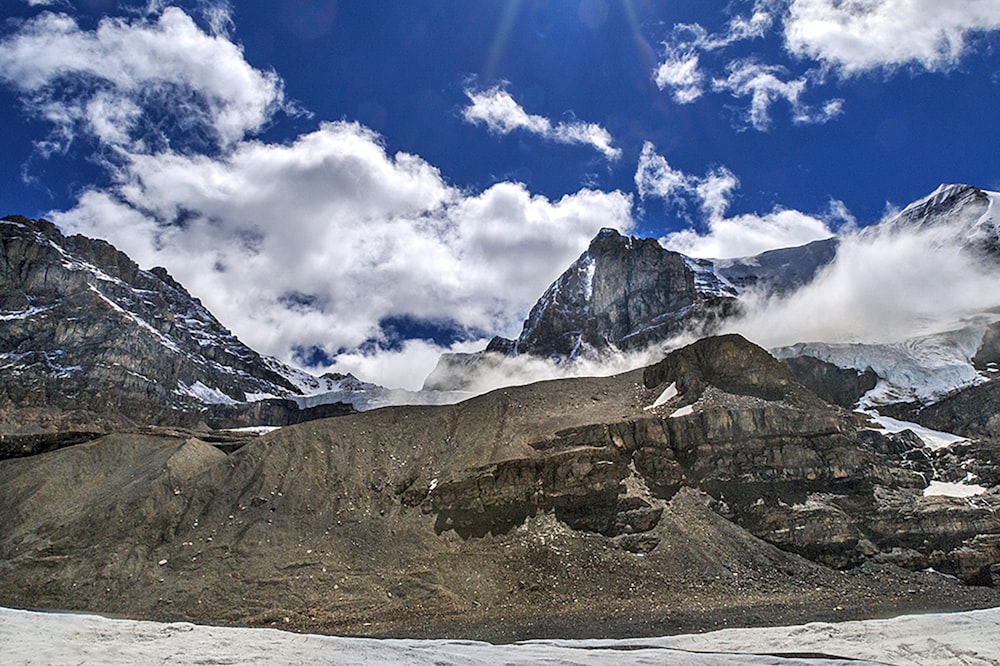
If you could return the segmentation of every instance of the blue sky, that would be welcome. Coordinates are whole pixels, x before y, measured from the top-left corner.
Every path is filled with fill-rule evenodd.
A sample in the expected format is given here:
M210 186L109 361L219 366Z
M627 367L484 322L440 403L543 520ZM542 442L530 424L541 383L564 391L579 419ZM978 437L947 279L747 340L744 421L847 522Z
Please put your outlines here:
M247 343L290 361L319 363L391 384L417 386L442 349L472 350L494 333L513 336L534 301L603 225L659 239L670 247L703 256L736 256L811 240L872 223L946 182L964 182L999 191L1000 0L733 1L551 0L362 2L342 0L115 2L111 0L4 0L0 53L3 212L53 218L64 230L107 238L146 267L164 265Z

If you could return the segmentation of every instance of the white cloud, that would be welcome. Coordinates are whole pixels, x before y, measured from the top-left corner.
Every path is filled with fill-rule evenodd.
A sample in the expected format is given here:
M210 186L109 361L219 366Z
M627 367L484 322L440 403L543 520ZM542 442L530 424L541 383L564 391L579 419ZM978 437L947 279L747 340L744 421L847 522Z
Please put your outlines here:
M608 160L617 160L621 155L621 150L613 146L613 140L609 132L598 124L579 121L561 122L554 125L549 119L542 116L527 113L521 105L500 85L484 90L466 89L466 94L471 103L463 109L463 117L468 123L485 125L491 132L504 135L517 131L525 131L559 143L588 145L602 153Z
M748 98L750 103L746 113L747 125L761 131L769 130L772 124L771 108L776 102L784 100L791 106L793 123L798 124L823 123L840 114L842 100L829 100L816 109L804 102L804 94L810 82L807 76L791 77L783 67L762 64L750 59L723 59L725 74L713 75L719 69L717 52L722 52L735 43L764 37L773 26L780 3L774 0L757 0L750 15L733 17L722 33L711 34L699 24L680 24L675 26L670 39L664 42L664 56L654 74L654 81L660 89L670 91L676 102L683 104L694 102L708 91L727 93L738 99Z
M1000 4L995 0L964 0L960 2L944 2L935 0L791 0L784 23L785 47L795 56L817 60L834 68L845 75L912 64L932 71L946 69L956 64L966 52L970 39L981 33L1000 29Z
M402 316L513 335L535 299L603 226L631 227L631 199L624 194L583 190L555 201L530 194L521 184L501 183L474 195L449 186L436 169L418 157L402 153L388 155L378 136L355 123L329 123L285 146L245 140L222 158L164 153L130 155L113 192L88 192L74 209L52 216L66 230L109 239L145 266L164 265L242 339L256 349L287 359L293 348L321 347L330 356L380 337L379 321ZM398 374L366 378L390 383L413 382L401 366ZM391 367L368 357L366 367L390 371ZM184 216L183 225L169 223Z
M830 211L823 219L792 210L778 209L764 215L748 214L726 217L732 196L739 185L737 177L725 167L716 168L700 178L673 168L663 156L656 153L654 144L647 142L643 147L635 176L636 186L641 198L657 197L681 207L693 202L701 210L706 230L703 234L691 228L673 233L659 240L667 248L693 257L726 258L751 256L767 250L800 245L834 235L828 223L836 220L849 224L853 221L842 202L831 202Z
M669 89L678 103L684 104L693 102L705 93L705 76L699 65L699 55L690 49L682 51L668 46L665 57L657 69L654 79L657 86L662 90Z
M358 369L365 379L409 387L440 349L431 341L398 339L382 328L386 321L412 320L477 339L477 331L515 335L530 306L564 267L577 258L600 228L611 225L626 231L632 227L630 195L584 189L556 200L531 194L522 184L500 183L482 192L466 192L449 184L435 167L414 154L388 153L380 135L348 121L325 123L285 144L250 139L286 104L278 76L254 69L227 35L228 17L223 3L203 6L208 28L201 28L183 10L151 4L144 19L103 19L94 31L84 30L69 16L45 13L20 25L0 45L0 79L20 94L28 110L54 124L48 151L57 151L82 134L100 143L111 186L82 192L74 208L49 216L66 231L108 239L145 267L163 265L245 342L262 352L292 361L296 350L322 349L342 369ZM552 140L593 145L608 156L619 154L600 126L577 122L546 126ZM158 138L148 130L165 118L174 125ZM184 137L208 136L208 146L182 142Z
M828 100L818 110L803 102L802 98L808 84L807 77L789 79L784 68L744 60L731 62L728 67L728 76L723 79L714 79L712 84L713 90L730 92L736 98L750 98L750 105L747 114L747 122L757 130L766 131L772 126L771 107L782 99L791 106L793 124L824 123L841 113L844 100L836 99Z
M732 323L730 327L767 346L780 346L799 342L826 341L869 343L895 342L950 330L967 318L986 312L1000 304L996 288L999 276L995 265L987 266L961 247L967 236L947 224L923 228L905 227L894 229L875 227L842 235L835 261L821 272L813 282L786 298L747 301L747 318Z
M689 256L711 258L728 258L752 256L768 250L801 245L834 235L827 224L821 219L793 210L778 209L763 215L741 215L729 218L714 218L707 221L708 232L702 234L690 229L672 233L660 241L666 248Z
M958 3L935 0L756 0L749 16L733 16L723 31L714 35L698 24L677 24L664 44L663 56L652 77L660 90L669 91L677 103L692 103L710 91L750 101L745 115L749 126L765 132L772 126L772 108L779 100L790 104L793 124L825 123L841 114L844 100L832 98L814 103L807 102L808 95L832 71L843 77L910 66L933 71L947 70L957 64L980 35L1000 29L1000 3L995 0L966 0ZM759 62L757 58L730 55L733 44L771 35L780 37L789 60L785 65Z
M247 134L258 131L285 104L281 81L275 74L255 69L245 61L241 48L220 34L207 34L182 10L168 6L157 18L104 18L93 32L84 30L68 15L46 12L26 22L11 36L0 43L0 79L19 92L30 107L55 125L57 141L69 141L80 131L95 135L107 144L136 150L151 149L150 143L164 140L142 110L156 109L162 116L176 121L176 129L191 135L205 135L220 146L230 146ZM223 24L218 15L213 24Z

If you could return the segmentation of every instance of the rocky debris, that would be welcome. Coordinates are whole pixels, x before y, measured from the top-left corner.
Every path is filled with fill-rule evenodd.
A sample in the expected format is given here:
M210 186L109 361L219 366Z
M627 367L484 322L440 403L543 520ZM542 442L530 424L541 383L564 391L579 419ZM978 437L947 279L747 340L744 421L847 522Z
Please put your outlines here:
M48 221L9 216L0 220L0 408L5 412L10 435L31 434L39 425L28 418L34 408L86 414L92 422L105 422L115 428L152 424L195 425L205 419L201 412L206 406L246 404L260 396L286 397L300 394L300 389L286 378L294 372L246 347L161 267L145 271L108 243L80 236L66 237ZM275 405L229 409L229 421L252 426L254 413L270 411L280 424L297 420L297 406L289 402L284 410Z

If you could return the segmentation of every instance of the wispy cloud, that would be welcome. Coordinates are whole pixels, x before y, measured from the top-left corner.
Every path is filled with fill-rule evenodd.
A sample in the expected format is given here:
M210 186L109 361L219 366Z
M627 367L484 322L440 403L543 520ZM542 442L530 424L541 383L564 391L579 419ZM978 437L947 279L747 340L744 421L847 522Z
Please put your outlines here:
M816 107L802 101L809 82L809 77L790 78L786 69L780 66L766 65L750 60L741 60L728 63L726 77L712 80L713 91L726 92L739 99L750 98L750 103L746 113L746 119L749 125L758 130L765 131L772 127L771 107L776 103L783 100L790 106L793 124L814 124L826 122L842 113L843 99L831 99Z
M635 176L636 189L642 199L653 197L663 199L679 209L694 204L701 213L700 223L705 230L685 229L669 235L659 240L667 248L694 257L726 258L750 256L771 249L795 246L832 236L830 222L851 223L852 219L841 202L832 202L829 213L820 218L793 210L778 208L764 215L747 214L727 216L732 196L740 185L737 176L724 167L716 168L701 178L673 168L663 156L657 153L654 145L648 141L643 147Z
M866 0L862 2L844 2L840 0L756 0L748 15L735 15L720 33L711 33L699 24L678 24L664 42L662 59L653 74L654 83L681 104L689 104L710 93L726 94L748 102L744 116L745 125L764 132L773 126L773 106L778 103L787 103L793 124L816 124L828 122L842 113L844 102L836 97L809 102L813 90L827 81L830 74L843 78L874 71L891 73L903 66L939 72L954 67L969 50L977 36L1000 29L1000 5L994 0L971 0L959 4L925 0ZM767 61L757 56L747 58L748 41L761 38L780 40L786 59L781 63Z
M598 124L574 120L555 123L543 116L530 114L518 103L503 86L496 86L483 90L469 89L465 91L470 103L462 110L463 118L469 123L485 125L490 132L506 135L516 131L525 131L558 143L588 145L602 153L609 160L617 160L621 155L621 150L613 145L613 140L609 132Z

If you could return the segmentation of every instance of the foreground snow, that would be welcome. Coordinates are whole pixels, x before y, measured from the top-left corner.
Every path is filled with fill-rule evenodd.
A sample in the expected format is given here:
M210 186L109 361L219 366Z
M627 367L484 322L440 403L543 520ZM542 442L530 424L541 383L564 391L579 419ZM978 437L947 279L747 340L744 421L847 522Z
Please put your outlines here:
M738 664L853 664L872 662L883 664L946 664L984 665L1000 663L1000 608L962 613L903 616L895 619L756 629L729 629L705 634L642 639L530 641L507 646L472 641L363 639L297 634L271 629L255 629L115 620L89 615L45 613L0 609L0 652L4 664L132 664L141 663L200 664L492 664L699 664L708 666Z

